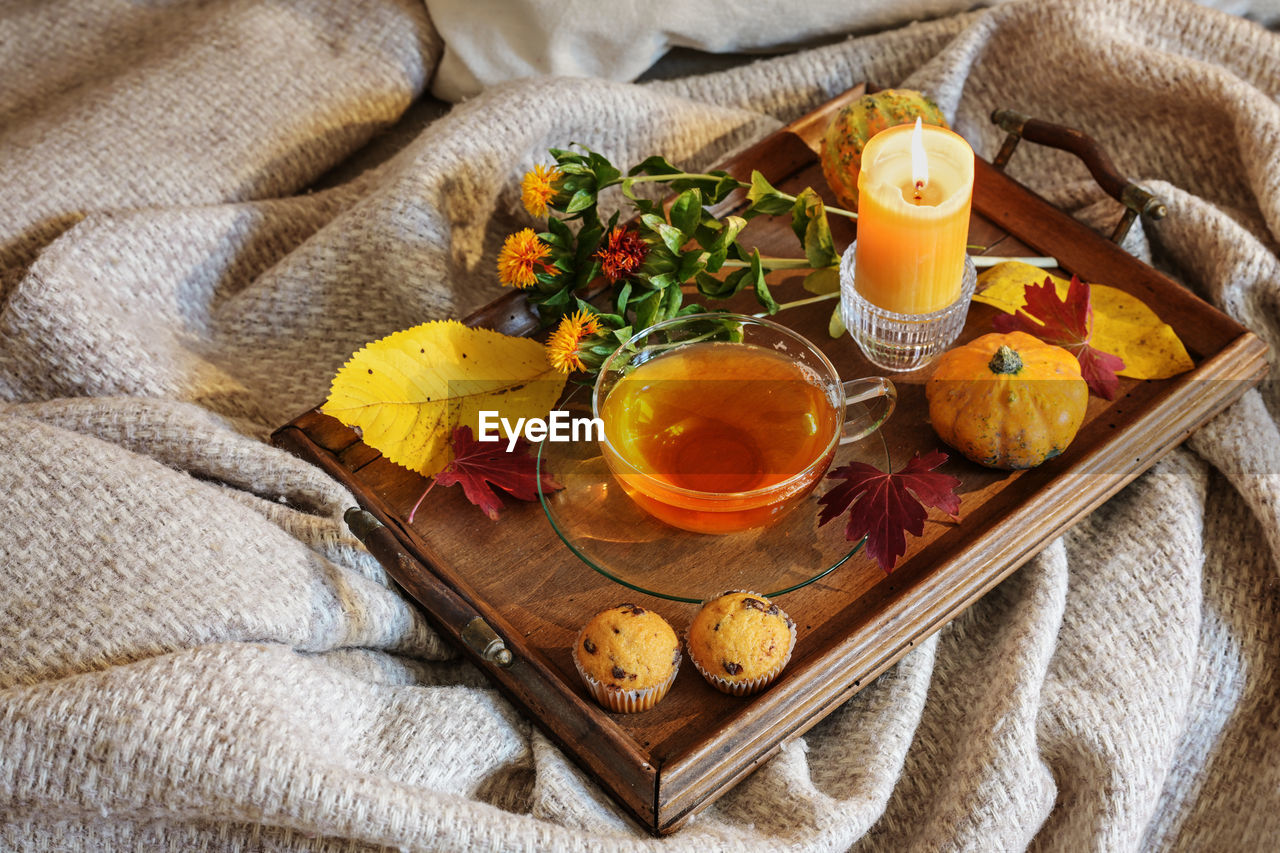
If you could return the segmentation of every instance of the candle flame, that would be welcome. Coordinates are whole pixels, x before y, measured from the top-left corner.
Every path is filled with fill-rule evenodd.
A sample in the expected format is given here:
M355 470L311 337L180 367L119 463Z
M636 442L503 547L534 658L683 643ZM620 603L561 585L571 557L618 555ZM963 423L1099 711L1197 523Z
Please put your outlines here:
M921 118L917 117L910 144L912 167L912 181L918 193L928 184L929 179L927 157L923 143L922 122Z

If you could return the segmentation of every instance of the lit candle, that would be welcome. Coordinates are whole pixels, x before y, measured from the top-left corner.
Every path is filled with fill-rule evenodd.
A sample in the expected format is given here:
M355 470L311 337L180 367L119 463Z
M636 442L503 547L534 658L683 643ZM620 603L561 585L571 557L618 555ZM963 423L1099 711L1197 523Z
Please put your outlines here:
M887 129L873 137L864 148L858 180L859 192L855 284L857 290L866 300L887 310L905 314L922 314L937 311L953 303L960 295L969 225L974 170L972 149L963 138L947 129L922 125L918 118L915 126L903 125Z

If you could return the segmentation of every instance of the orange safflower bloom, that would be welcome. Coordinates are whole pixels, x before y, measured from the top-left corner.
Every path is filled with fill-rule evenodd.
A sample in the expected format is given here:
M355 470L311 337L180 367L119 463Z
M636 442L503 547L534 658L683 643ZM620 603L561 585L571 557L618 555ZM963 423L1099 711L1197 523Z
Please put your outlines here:
M584 368L579 352L579 347L585 338L598 333L599 329L597 318L585 310L580 310L573 314L565 316L546 344L548 362L558 370L565 373Z
M607 237L605 245L597 251L596 256L602 263L602 273L613 284L636 271L640 266L648 251L648 246L638 234L621 226L615 226Z
M508 236L499 254L497 262L498 278L503 285L526 289L536 284L535 267L541 268L545 272L553 276L558 275L560 271L544 260L550 253L550 248L540 240L531 228L527 228Z
M547 214L548 204L556 194L555 182L561 179L562 173L555 167L545 167L541 164L536 164L532 170L524 175L521 185L523 205L530 214L540 218Z

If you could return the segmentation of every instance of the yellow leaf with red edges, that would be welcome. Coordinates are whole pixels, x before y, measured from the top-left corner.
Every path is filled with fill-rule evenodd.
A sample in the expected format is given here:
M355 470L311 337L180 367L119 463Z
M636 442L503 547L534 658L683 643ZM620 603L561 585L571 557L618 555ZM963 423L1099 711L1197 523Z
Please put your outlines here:
M1172 328L1159 319L1153 310L1139 299L1117 288L1099 284L1091 284L1093 327L1091 346L1121 358L1125 363L1118 375L1140 379L1163 379L1191 370L1194 365L1184 346ZM1048 277L1053 281L1059 297L1066 299L1070 281L1046 273L1043 269L1019 262L1004 262L984 271L978 278L979 292L974 295L974 301L985 303L1007 313L1013 313L1026 306L1025 289L1027 285L1038 285Z
M428 477L440 472L452 459L451 437L456 427L467 426L479 437L479 414L481 410L496 411L509 420L545 417L560 396L567 377L548 363L543 345L536 341L465 326L455 321L435 321L401 331L361 348L335 375L328 399L320 410L361 431L363 441L395 463Z

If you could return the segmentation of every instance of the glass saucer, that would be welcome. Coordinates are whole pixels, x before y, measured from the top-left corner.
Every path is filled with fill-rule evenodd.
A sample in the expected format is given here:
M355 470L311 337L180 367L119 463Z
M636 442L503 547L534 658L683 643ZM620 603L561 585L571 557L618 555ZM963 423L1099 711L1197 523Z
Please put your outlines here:
M548 471L564 489L547 494L539 487L539 499L552 526L570 550L597 572L631 589L665 599L697 603L731 589L750 590L766 596L782 595L818 580L842 565L862 547L846 540L839 518L819 528L819 498L835 483L824 478L810 494L789 513L770 526L729 534L717 535L688 532L656 520L629 499L611 475L596 441L544 442L538 448L538 472ZM852 444L837 447L832 469L857 460L888 470L888 451L880 431ZM585 388L560 406L575 418L591 416ZM852 415L863 404L851 404Z

